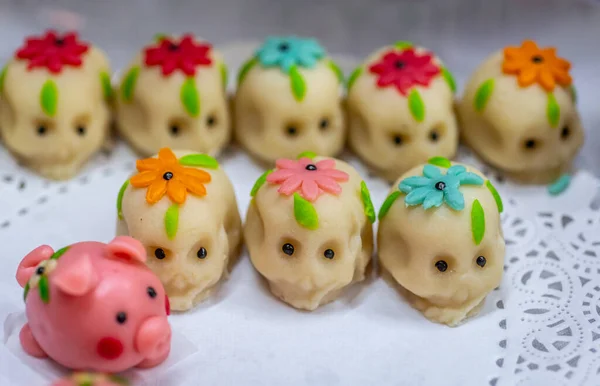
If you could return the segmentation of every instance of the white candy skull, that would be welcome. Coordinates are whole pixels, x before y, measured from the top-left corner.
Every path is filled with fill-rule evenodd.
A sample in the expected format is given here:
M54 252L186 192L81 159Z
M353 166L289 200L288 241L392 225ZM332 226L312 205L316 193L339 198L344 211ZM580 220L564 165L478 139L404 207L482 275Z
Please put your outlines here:
M105 142L109 131L110 115L108 100L111 96L110 69L105 55L97 48L85 42L79 41L76 34L68 33L64 35L49 32L40 37L30 37L4 68L0 76L0 134L7 147L21 163L48 178L62 180L74 176L82 166Z
M454 326L479 312L488 293L500 284L504 262L505 245L499 215L502 205L500 197L489 181L478 171L465 165L453 164L441 157L435 159L440 167L429 164L415 167L402 176L396 183L381 209L378 236L379 259L385 276L392 282L398 284L398 288L412 306L423 313L426 318L436 322Z
M352 149L367 163L386 179L392 181L411 168L426 161L433 156L454 157L458 143L458 130L453 106L455 85L451 74L445 68L441 60L423 48L413 46L407 42L400 42L393 46L384 47L372 54L349 76L347 105L348 113L349 143Z
M362 281L370 261L373 248L372 222L376 219L366 186L356 171L348 164L331 158L315 157L311 158L305 157L297 161L285 159L278 160L276 170L259 178L252 192L253 198L248 210L244 231L245 238L253 265L267 280L274 295L296 308L311 310L336 299L344 288L355 282Z
M227 70L220 53L212 48L211 44L185 34L181 39L168 37L159 37L156 42L137 55L123 75L116 100L117 126L121 134L140 154L147 156L154 154L162 147L169 147L173 149L190 150L216 155L230 141L231 131L228 103L226 92Z
M286 157L293 158L305 151L311 151L326 156L333 156L343 149L345 138L345 126L340 87L343 76L336 64L325 56L325 51L315 40L290 37L270 38L257 50L256 55L243 66L238 77L238 87L235 98L234 111L236 138L250 153L261 160L272 163L277 159Z
M147 263L161 280L171 301L171 308L180 311L188 310L209 296L221 280L226 277L239 252L241 244L241 223L232 183L214 159L206 155L180 151L175 153L166 147L159 151L158 157L138 161L138 173L124 184L118 199L119 218L118 234L132 236L144 244L149 257Z
M509 47L490 56L474 73L468 83L459 107L459 113L464 141L482 158L518 181L528 183L545 183L553 181L570 168L571 163L583 143L584 134L579 115L576 109L568 62L556 56L554 48L540 49L531 41L525 41L521 47Z

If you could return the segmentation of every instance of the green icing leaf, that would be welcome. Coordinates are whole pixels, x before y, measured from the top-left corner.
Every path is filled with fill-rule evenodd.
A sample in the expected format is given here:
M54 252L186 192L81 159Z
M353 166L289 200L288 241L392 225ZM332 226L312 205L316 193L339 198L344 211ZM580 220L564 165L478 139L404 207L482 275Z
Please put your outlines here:
M398 198L402 193L401 191L395 191L389 195L384 202L381 207L379 211L379 215L378 216L380 221L385 217L393 204Z
M547 117L551 126L556 128L560 119L560 108L553 93L548 93L547 104Z
M103 71L100 74L100 78L104 96L105 100L110 100L112 97L113 91L110 76L107 72Z
M126 386L130 385L130 382L125 378L121 376L115 375L111 375L107 378L109 378L109 380L120 385Z
M329 64L329 66L333 71L336 75L340 83L343 84L344 82L344 75L342 71L338 65L332 60L329 60L328 66Z
M117 201L117 207L118 217L121 221L123 219L122 212L122 202L123 196L127 187L129 184L129 180L126 180L121 187L118 194Z
M451 161L444 157L437 156L437 157L430 158L428 161L429 164L445 168L449 168L452 166Z
M303 77L300 73L295 65L290 68L289 75L292 92L296 100L300 102L303 100L306 93L306 84Z
M485 232L485 216L484 211L478 199L476 199L473 203L471 211L471 225L473 238L476 245L480 244L484 236Z
M50 299L48 277L44 275L40 278L38 286L41 300L45 303L48 304Z
M220 69L222 84L223 87L226 91L228 84L228 71L227 66L223 63L220 64Z
M55 82L50 79L43 84L40 94L40 102L42 109L47 116L53 117L56 113L57 106L58 102L58 89Z
M183 105L187 113L192 117L197 117L200 113L200 100L199 95L194 77L188 77L183 83L181 87L180 94L180 98Z
M258 63L258 59L256 58L252 58L246 62L242 67L239 73L238 72L238 77L237 82L239 87L247 75L250 70Z
M251 197L254 197L258 191L266 181L268 175L274 171L272 170L268 170L262 174L256 181L252 188L251 193L250 192Z
M499 213L503 213L503 203L501 197L496 189L488 179L485 184L488 189L491 193L492 194L497 206Z
M192 154L181 157L179 160L180 165L188 166L201 167L213 169L217 169L219 166L218 161L214 158L206 154Z
M308 151L300 153L297 157L297 159L304 158L308 158L312 159L316 157L317 155L316 153L309 151Z
M455 93L457 88L456 83L454 77L450 71L447 68L443 67L442 70L442 74L445 80L453 93Z
M302 226L311 230L314 230L318 228L319 222L317 213L314 207L310 202L303 198L297 193L294 193L294 214L297 222Z
M475 110L479 112L483 111L493 91L494 87L494 79L489 79L480 85L476 92L474 103Z
M347 84L347 88L349 91L357 79L361 74L363 70L363 68L361 67L357 67L351 74L348 79Z
M70 246L66 246L54 252L54 254L49 258L55 260L56 260L60 258L64 253L66 253Z
M571 176L567 174L564 174L558 179L550 185L548 187L548 193L551 195L555 196L560 194L566 190L570 184L571 180Z
M28 282L25 287L24 290L23 300L26 301L27 296L30 290L30 286L29 282Z
M361 180L361 197L365 213L371 223L374 223L376 220L376 216L375 211L368 188L365 182Z
M158 33L156 34L155 34L153 39L156 43L160 43L163 39L168 38L168 35L164 33Z
M577 91L574 85L571 85L570 87L570 91L573 102L576 104L578 100L578 96ZM1 92L2 82L2 75L0 75L0 90Z
M177 234L179 218L179 208L178 204L173 204L166 211L164 219L164 223L167 235L169 239L173 239Z
M7 65L1 70L0 75L0 93L3 91L4 83L8 67Z
M425 106L423 101L418 90L414 89L410 92L408 99L409 108L412 115L417 122L422 122L425 117Z
M133 97L134 90L137 79L138 78L140 69L139 66L133 66L126 75L122 83L121 88L122 99L128 102L132 101Z
M405 50L405 49L413 47L413 43L408 41L396 41L398 42L394 43L395 48L399 49L400 50Z

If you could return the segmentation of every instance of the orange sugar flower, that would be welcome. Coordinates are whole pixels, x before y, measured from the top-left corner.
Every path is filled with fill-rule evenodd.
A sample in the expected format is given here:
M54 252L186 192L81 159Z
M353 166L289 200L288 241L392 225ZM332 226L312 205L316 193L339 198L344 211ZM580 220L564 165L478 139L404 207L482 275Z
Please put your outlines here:
M526 87L536 83L543 87L546 91L551 92L558 83L561 86L569 86L573 80L569 74L570 63L566 60L557 56L555 48L539 48L536 43L530 40L525 40L520 47L508 47L504 49L504 60L502 69L505 74L517 75L519 86Z
M211 182L211 175L205 171L183 166L179 163L174 153L168 148L161 148L158 154L158 158L149 158L137 161L136 166L139 173L129 179L132 186L138 188L147 188L146 201L150 204L154 204L161 200L166 193L173 203L182 204L186 201L187 191L198 196L206 196L206 190L204 183Z

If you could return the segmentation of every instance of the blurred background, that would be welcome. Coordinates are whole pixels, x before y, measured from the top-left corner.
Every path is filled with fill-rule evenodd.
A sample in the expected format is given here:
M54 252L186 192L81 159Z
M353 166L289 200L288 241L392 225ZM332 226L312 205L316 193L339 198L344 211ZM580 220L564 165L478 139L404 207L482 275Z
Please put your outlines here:
M470 73L490 53L506 45L516 45L526 38L533 38L543 45L558 46L559 54L572 62L575 82L579 96L579 105L587 132L586 144L577 164L600 176L600 52L600 0L0 0L0 19L1 31L0 60L6 61L27 35L40 32L47 28L79 30L83 38L93 42L108 52L115 70L122 68L140 48L149 42L156 33L175 33L192 32L220 46L243 42L256 43L271 34L293 34L317 37L332 54L350 55L358 59L367 55L378 47L399 40L408 40L434 50L455 74L460 90Z

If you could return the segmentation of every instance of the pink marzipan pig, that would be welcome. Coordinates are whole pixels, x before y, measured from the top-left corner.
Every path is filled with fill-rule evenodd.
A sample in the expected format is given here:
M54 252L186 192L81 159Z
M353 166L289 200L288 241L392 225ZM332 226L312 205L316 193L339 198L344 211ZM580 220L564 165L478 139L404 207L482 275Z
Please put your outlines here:
M25 352L32 356L42 358L48 356L65 367L77 370L87 370L111 373L120 372L133 367L153 367L164 361L170 352L171 330L167 318L169 311L169 302L161 282L145 264L146 254L144 247L135 239L121 236L107 244L96 242L85 242L77 243L54 252L50 246L43 245L30 252L20 263L16 276L19 283L25 290L26 315L28 321L20 331L20 342Z

